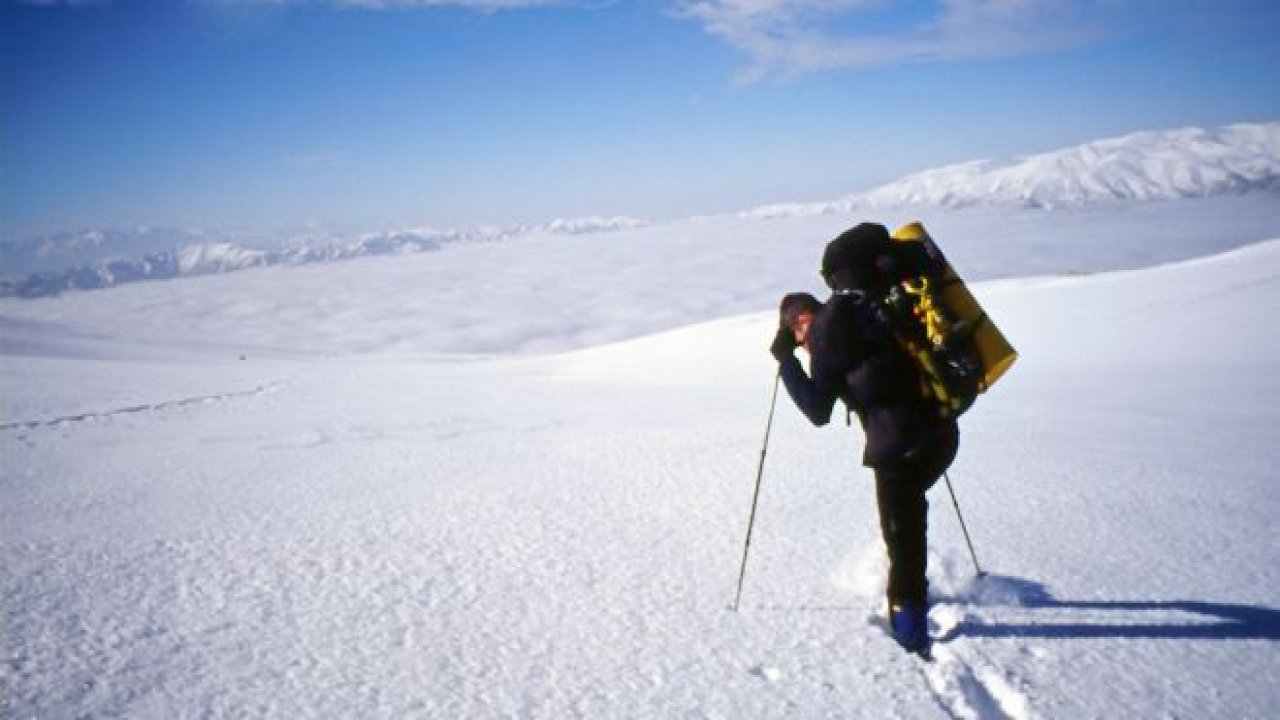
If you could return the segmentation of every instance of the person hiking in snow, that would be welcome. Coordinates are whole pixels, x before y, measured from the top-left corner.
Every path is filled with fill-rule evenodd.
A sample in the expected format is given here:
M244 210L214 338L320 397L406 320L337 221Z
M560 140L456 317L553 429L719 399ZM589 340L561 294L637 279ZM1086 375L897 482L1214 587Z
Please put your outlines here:
M866 439L862 463L874 470L880 525L889 560L887 592L893 635L904 648L916 652L927 649L927 491L950 465L957 453L959 436L956 420L942 418L920 393L917 366L889 334L870 298L879 297L895 271L909 271L914 259L908 255L896 254L885 227L867 222L850 229L828 245L823 257L822 274L833 295L823 304L808 293L790 293L780 301L780 324L770 350L779 363L779 374L793 402L816 427L828 424L837 398L858 417ZM794 352L800 346L809 354L809 373L805 372Z

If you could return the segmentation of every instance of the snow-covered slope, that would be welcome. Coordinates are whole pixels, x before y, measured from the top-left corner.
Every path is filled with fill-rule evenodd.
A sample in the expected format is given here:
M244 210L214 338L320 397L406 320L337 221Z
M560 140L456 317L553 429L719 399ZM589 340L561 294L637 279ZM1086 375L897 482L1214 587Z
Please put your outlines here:
M981 203L1018 203L1039 208L1118 200L1164 200L1260 190L1280 190L1280 122L1262 125L1234 125L1210 130L1190 128L1166 132L1143 132L1005 162L984 161L959 165L913 175L865 195L866 204L876 207L925 204L958 205Z
M1161 132L1142 132L1088 143L1078 146L1004 161L979 160L916 173L869 192L826 203L775 204L747 211L756 217L922 206L959 207L975 205L1011 205L1044 209L1102 203L1169 200L1280 189L1280 122L1257 124L1238 124L1208 129L1193 127Z
M945 488L932 491L930 565L936 662L926 665L902 653L881 630L883 564L869 473L858 465L860 435L838 423L817 431L781 398L770 439L741 612L730 612L774 372L767 351L774 313L759 311L564 354L482 359L423 355L355 354L370 325L421 334L511 333L510 318L445 313L435 304L404 324L415 305L335 299L322 329L341 337L341 358L236 355L241 337L180 338L169 323L199 328L216 303L262 311L277 297L228 294L228 276L183 282L184 294L151 298L170 309L167 324L146 326L130 289L94 295L96 336L67 298L4 305L0 439L0 578L5 600L3 714L16 717L881 718L1268 718L1280 712L1280 547L1275 470L1280 464L1280 338L1268 330L1280 301L1280 240L1172 266L1087 277L1011 279L973 287L1022 354L1019 364L963 419L963 448L951 476L987 578L976 580ZM520 321L563 311L549 326L569 338L600 331L599 323L683 306L695 318L706 289L661 283L661 294L552 293L576 304L528 309ZM585 277L596 269L580 245L553 243L528 256L495 245L455 282L476 286L506 264L542 262L562 278ZM245 320L261 346L286 349L302 336L289 309L270 322ZM354 283L374 295L399 286L399 264L386 257ZM699 239L633 250L676 268ZM317 265L295 272L335 278L351 266ZM15 306L47 308L39 322L12 314Z

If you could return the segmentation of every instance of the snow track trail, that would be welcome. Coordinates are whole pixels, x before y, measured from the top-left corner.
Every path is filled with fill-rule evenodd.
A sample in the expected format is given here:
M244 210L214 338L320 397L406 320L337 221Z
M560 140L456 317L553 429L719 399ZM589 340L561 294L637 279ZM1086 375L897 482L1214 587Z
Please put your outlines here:
M0 431L46 427L54 428L70 424L103 420L122 415L157 412L194 405L205 405L261 395L275 391L283 387L283 383L275 383L246 390L161 401L96 412L89 412L48 419L19 421L0 424Z
M922 668L929 687L942 707L954 718L968 720L1028 720L1033 717L1026 691L1017 687L1017 679L1007 677L1005 672L974 648L963 653L944 645L934 647L933 659Z
M990 608L984 608L971 597L949 598L935 605L930 612L931 635L934 639L930 660L921 665L924 680L940 706L950 717L965 720L1029 720L1034 717L1032 690L1005 661L994 657L980 643L969 641L960 636L963 624L973 617L990 614ZM1017 652L1028 657L1036 652L1020 643ZM988 581L989 577L969 579L968 585L972 587ZM943 584L954 584L948 577Z

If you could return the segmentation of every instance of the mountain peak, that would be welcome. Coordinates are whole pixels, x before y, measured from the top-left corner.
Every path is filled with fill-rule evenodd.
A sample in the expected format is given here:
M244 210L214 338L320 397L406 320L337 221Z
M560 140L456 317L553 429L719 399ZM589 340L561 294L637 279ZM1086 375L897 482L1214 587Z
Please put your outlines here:
M1000 161L983 159L918 172L863 194L852 195L834 202L767 206L748 211L748 215L764 217L784 215L842 212L863 208L877 209L926 206L955 208L979 205L1014 205L1047 209L1124 201L1156 201L1280 189L1280 122L1229 125L1211 129L1188 127L1164 131L1144 131L1095 141L1072 147Z

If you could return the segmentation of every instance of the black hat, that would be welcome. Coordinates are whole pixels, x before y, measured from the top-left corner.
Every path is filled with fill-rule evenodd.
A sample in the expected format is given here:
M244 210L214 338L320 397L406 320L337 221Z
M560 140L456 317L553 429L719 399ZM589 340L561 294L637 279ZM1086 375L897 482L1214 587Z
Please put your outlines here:
M879 283L877 264L879 258L890 255L892 241L886 228L880 224L865 222L847 230L826 245L822 260L821 273L831 289L870 288Z

